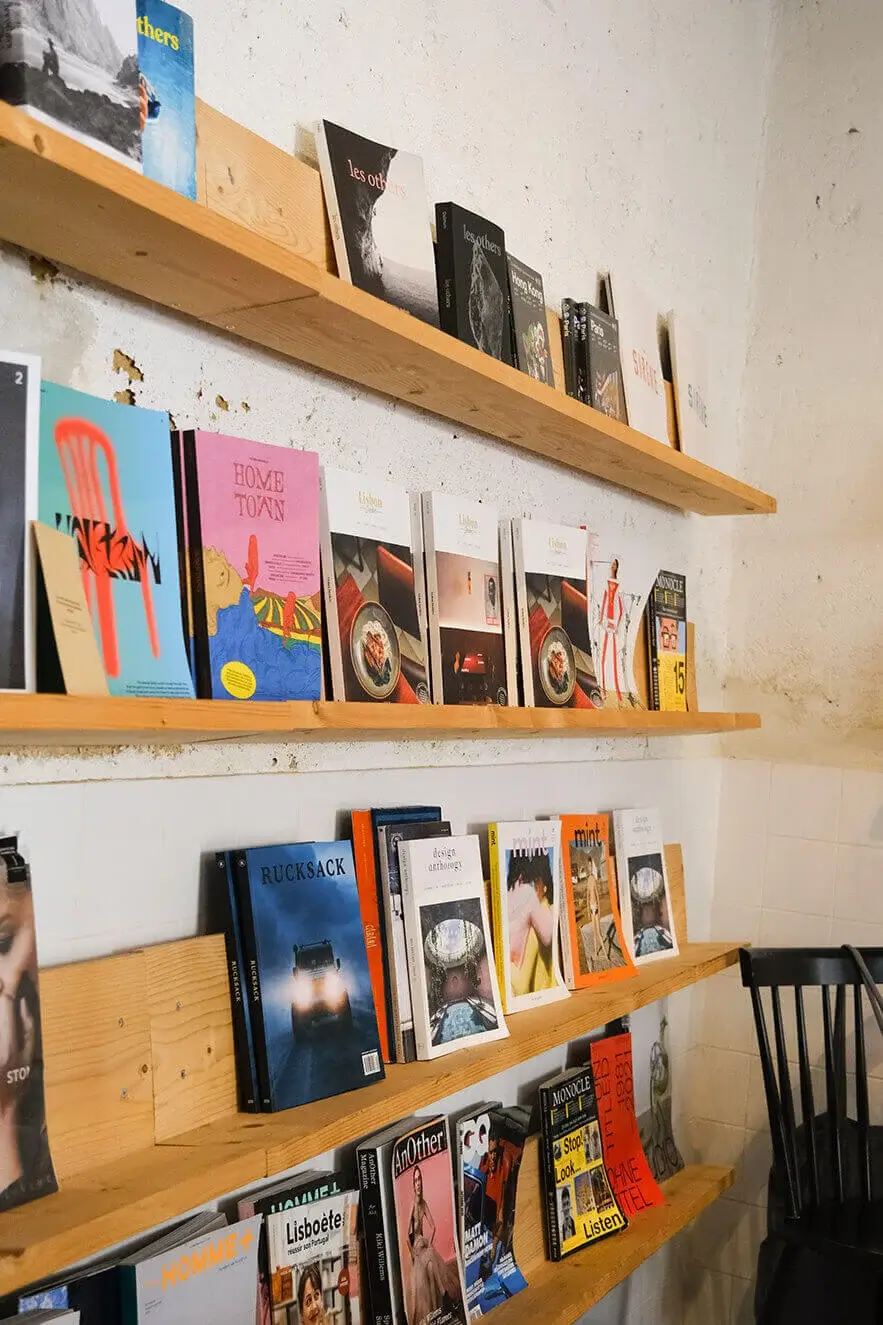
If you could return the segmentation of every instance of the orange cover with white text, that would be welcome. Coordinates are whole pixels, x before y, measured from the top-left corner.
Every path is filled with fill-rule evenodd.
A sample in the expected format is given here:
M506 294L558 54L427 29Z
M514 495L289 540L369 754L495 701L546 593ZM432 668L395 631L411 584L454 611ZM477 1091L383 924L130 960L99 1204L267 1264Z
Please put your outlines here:
M562 952L565 978L570 989L579 989L611 982L634 973L635 967L624 938L618 904L615 867L609 848L609 823L607 815L565 815L560 817L563 886L562 931Z
M390 1055L384 955L376 876L374 845L370 811L362 810L351 813L352 837L358 894L366 947L369 972L383 1062L388 1063L393 1061Z

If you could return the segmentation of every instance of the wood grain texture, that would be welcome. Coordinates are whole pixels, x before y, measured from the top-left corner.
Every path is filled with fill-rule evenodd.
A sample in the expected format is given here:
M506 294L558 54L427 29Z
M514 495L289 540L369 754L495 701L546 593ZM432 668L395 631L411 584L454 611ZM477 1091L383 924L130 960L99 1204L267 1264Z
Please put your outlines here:
M635 1216L626 1229L555 1264L545 1259L538 1142L536 1136L528 1140L519 1180L515 1234L515 1253L529 1286L509 1302L495 1309L495 1319L502 1325L542 1321L542 1325L571 1325L668 1241L690 1224L699 1214L733 1184L735 1174L731 1168L707 1165L687 1166L662 1186L666 1203Z
M548 342L555 389L561 392L565 392L565 374L563 352L561 320L558 314L554 309L546 307L546 315Z
M235 221L328 272L337 272L318 170L253 133L197 98L196 104L198 188L200 201L212 211Z
M775 509L774 498L627 427L344 282L280 244L205 205L188 200L5 105L0 105L0 238L73 267L101 281L189 315L262 346L413 405L540 456L678 508L709 514L769 513Z
M153 1097L146 971L143 955L137 952L40 971L40 984L48 1128L52 1155L61 1183L95 1166L97 1155L103 1163L112 1163L153 1144Z
M143 950L147 966L149 1019L153 1069L155 1136L158 1143L188 1127L194 1127L237 1110L235 1069L229 986L224 941L220 934L199 939L159 945Z
M556 735L584 737L682 735L745 730L761 726L757 714L697 713L678 714L637 711L503 708L496 706L456 706L318 702L232 703L224 701L87 696L0 694L0 749L26 745L78 746L266 739L269 734L281 740L324 739L421 739Z
M687 650L686 689L687 711L691 713L698 713L699 707L695 659L695 628L694 623L687 621L686 626L686 646Z
M347 1144L433 1101L466 1088L549 1049L561 1046L612 1020L727 968L738 960L738 944L686 944L680 955L641 967L635 975L607 987L577 993L560 1003L509 1016L509 1037L490 1045L463 1051L435 1061L388 1066L386 1079L359 1091L276 1114L232 1115L168 1140L167 1145L257 1147L266 1149L268 1172L274 1173L302 1162L327 1149Z

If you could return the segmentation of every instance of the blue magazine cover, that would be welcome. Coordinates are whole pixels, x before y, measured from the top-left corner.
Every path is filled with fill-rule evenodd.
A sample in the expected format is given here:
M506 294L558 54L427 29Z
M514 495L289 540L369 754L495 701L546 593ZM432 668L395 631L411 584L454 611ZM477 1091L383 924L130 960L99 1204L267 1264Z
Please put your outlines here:
M493 1108L458 1123L460 1163L460 1203L462 1227L464 1271L470 1319L481 1316L527 1287L526 1280L515 1259L513 1245L518 1175L530 1119L529 1110L515 1106L509 1109Z
M164 0L137 0L138 50L142 128L142 162L144 175L192 199L196 199L196 139L193 22L190 16Z
M247 898L249 914L243 926L245 946L253 947L261 993L263 1042L254 1047L265 1059L271 1111L286 1109L362 1087L384 1077L351 844L340 841L253 848L237 854L245 858ZM240 909L245 900L240 890Z
M117 696L194 697L194 688L184 643L171 454L167 414L107 401L44 381L41 390L38 498L38 518L43 524L73 536L77 541L86 598L111 695Z

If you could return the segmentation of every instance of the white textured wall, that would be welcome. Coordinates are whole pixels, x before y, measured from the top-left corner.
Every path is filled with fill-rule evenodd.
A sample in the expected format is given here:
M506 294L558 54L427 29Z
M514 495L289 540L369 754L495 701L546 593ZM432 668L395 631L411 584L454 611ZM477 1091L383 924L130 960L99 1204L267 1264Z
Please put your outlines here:
M222 6L195 0L199 95L285 149L295 146L296 126L322 115L424 155L430 201L452 197L502 223L513 252L544 273L549 303L568 293L592 299L599 266L627 272L653 294L661 311L675 305L704 328L714 369L715 462L738 470L736 421L745 351L768 44L768 0L718 4L551 0L436 5L400 0L371 4L262 0ZM685 842L693 930L700 937L709 923L718 795L714 742L553 742L218 746L191 751L0 755L3 826L21 829L33 859L41 952L47 963L194 932L198 921L197 852L233 842L321 836L333 830L335 810L396 800L439 799L460 829L490 818L647 802L661 804L667 837ZM495 502L505 514L533 513L656 539L668 565L687 570L700 644L700 691L706 708L718 705L725 655L730 533L727 522L677 515L313 373L66 274L38 281L21 254L0 250L0 343L43 354L47 377L106 396L128 384L111 370L115 348L133 357L145 378L134 386L139 404L171 410L179 425L212 428L319 451L322 460L355 470L374 469L412 487L435 485ZM660 1322L662 1257L602 1307L599 1319ZM671 1009L679 1055L691 1044L687 1002ZM680 1304L665 1298L669 1320L682 1320Z

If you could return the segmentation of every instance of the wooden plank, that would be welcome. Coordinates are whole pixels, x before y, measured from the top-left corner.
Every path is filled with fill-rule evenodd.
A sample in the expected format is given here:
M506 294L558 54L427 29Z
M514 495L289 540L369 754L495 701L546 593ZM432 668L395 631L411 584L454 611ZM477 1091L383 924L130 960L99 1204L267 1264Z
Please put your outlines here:
M688 943L687 908L686 903L685 880L682 848L680 844L666 844L664 848L666 865L672 909L672 922L678 943L682 947Z
M75 268L101 281L195 317L211 325L537 455L682 509L709 514L769 513L775 509L775 499L631 429L340 280L252 230L135 173L8 106L0 105L0 237Z
M695 654L695 628L694 623L687 621L686 628L687 664L686 677L686 688L687 712L694 713L699 712L699 705L696 675Z
M196 102L197 142L197 166L200 201L211 210L259 234L326 271L337 272L318 170L241 126L198 98Z
M561 392L565 392L565 375L562 340L561 321L559 316L554 309L547 307L546 312L548 342L555 389Z
M544 1325L570 1325L686 1227L733 1183L735 1174L731 1168L707 1165L688 1166L662 1185L666 1203L635 1216L626 1230L555 1263L545 1260L539 1165L539 1149L536 1138L529 1138L519 1178L515 1232L515 1255L528 1280L528 1288L494 1310L500 1325L533 1324L540 1319Z
M209 936L154 946L144 950L147 968L153 1071L155 1134L157 1141L236 1111L237 1099L229 987L223 935Z
M111 1245L139 1235L191 1209L265 1177L263 1152L244 1149L157 1150L152 1147L111 1164L95 1163L101 1147L97 1142L90 1167L68 1179L57 1194L0 1215L0 1294L10 1292L56 1272Z
M139 952L41 970L40 979L48 1132L53 1159L61 1182L95 1167L97 1157L109 1165L153 1144L153 1090L145 960Z
M366 703L294 702L233 704L224 701L83 696L0 694L0 748L28 745L67 746L265 739L269 736L283 740L491 738L552 735L588 738L685 735L744 730L760 727L758 714L696 713L679 714L642 711L503 708L495 706L382 705Z
M276 1173L300 1163L325 1150L344 1145L438 1099L468 1087L554 1047L561 1046L625 1014L723 970L738 961L738 944L687 944L680 955L646 965L633 976L599 990L583 991L556 1005L554 1018L542 1007L508 1017L509 1037L492 1045L464 1051L436 1061L388 1066L386 1079L361 1090L277 1114L232 1115L168 1139L167 1145L249 1146L266 1148L268 1173Z

